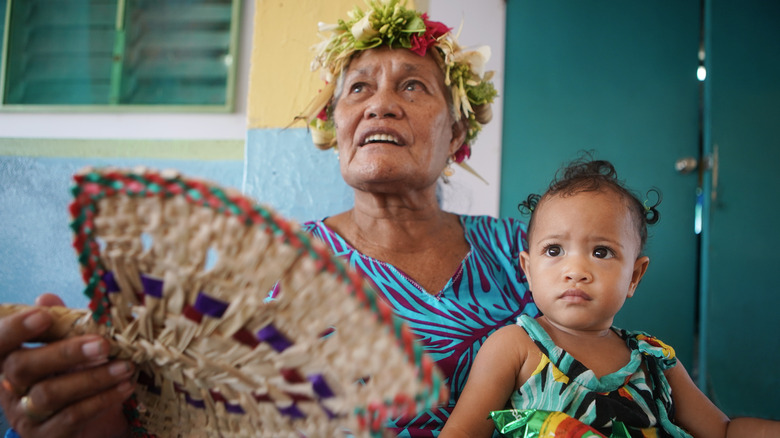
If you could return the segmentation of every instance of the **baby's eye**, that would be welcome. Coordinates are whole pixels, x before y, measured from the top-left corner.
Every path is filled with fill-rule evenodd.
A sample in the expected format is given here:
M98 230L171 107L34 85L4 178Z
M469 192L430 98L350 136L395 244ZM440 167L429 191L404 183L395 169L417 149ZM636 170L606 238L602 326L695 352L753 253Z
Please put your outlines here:
M559 245L550 245L544 248L544 254L547 256L552 257L556 257L562 254L563 250L562 249Z
M610 248L606 247L596 247L593 252L593 256L597 258L602 259L610 258L614 256L614 253Z

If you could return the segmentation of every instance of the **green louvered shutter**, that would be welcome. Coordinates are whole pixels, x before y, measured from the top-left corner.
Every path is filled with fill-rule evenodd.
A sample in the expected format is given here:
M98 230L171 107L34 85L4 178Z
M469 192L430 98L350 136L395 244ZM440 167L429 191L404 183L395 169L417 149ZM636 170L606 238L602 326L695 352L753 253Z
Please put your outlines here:
M0 0L0 50L3 50L4 45L5 41L6 19L7 0ZM5 62L4 61L4 57L0 55L0 80L3 76L2 71L3 71ZM2 90L2 84L0 84L0 90Z
M6 82L4 102L10 104L106 104L110 87L111 55L115 33L116 1L60 0L10 0L11 6L8 40L8 55L6 59Z
M3 105L90 106L124 109L166 106L176 110L209 110L230 109L232 98L239 0L1 0L10 2Z

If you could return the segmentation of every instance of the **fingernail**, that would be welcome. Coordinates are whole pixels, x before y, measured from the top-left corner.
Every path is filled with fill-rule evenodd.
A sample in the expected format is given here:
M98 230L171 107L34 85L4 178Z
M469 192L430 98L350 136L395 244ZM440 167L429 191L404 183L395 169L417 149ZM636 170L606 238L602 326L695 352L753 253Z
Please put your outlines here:
M110 365L108 369L110 375L117 376L129 373L131 369L129 362L121 361L122 362L117 362Z
M39 330L45 327L48 321L46 317L41 311L36 311L25 317L23 321L23 325L26 329L31 330Z
M129 394L133 392L134 387L133 384L128 381L125 381L116 386L116 390L121 393L130 395Z
M82 351L84 355L88 358L93 359L98 359L104 356L103 347L103 343L99 340L95 340L86 343L82 345Z

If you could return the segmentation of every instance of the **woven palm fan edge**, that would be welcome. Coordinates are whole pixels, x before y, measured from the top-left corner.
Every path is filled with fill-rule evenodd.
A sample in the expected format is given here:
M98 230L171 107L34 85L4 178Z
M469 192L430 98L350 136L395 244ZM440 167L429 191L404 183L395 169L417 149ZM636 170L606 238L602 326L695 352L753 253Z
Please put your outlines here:
M247 226L264 226L270 228L274 237L306 254L348 286L349 294L374 315L395 337L411 365L416 368L424 385L428 390L417 409L430 409L433 401L447 399L448 389L434 369L434 363L415 339L408 325L394 314L389 304L377 296L360 274L350 268L326 247L301 230L297 223L284 219L271 208L260 204L233 190L225 190L211 182L185 177L175 170L158 171L144 168L129 169L88 167L82 169L73 176L74 184L71 190L73 199L69 207L71 218L70 227L74 233L73 246L77 255L93 320L98 324L111 325L106 283L103 276L105 270L100 259L100 248L95 235L94 219L98 212L98 204L101 199L116 195L124 195L135 198L184 196L193 204L211 209L218 213L236 216ZM141 423L137 400L134 396L125 403L125 414L130 424L132 436L151 437ZM385 406L373 403L357 414L362 427L376 428L378 420L384 420ZM392 405L395 401L385 400L385 405Z

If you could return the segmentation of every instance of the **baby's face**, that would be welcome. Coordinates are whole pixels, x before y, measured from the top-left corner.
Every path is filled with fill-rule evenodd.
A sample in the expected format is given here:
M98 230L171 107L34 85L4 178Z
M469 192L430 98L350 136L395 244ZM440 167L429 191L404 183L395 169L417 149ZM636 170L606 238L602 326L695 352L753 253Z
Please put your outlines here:
M616 314L627 297L631 297L649 262L647 257L638 258L640 239L626 203L618 194L608 191L583 192L567 197L555 196L543 199L537 207L528 252L521 253L521 262L537 305L549 321L574 330L602 330L610 327Z

